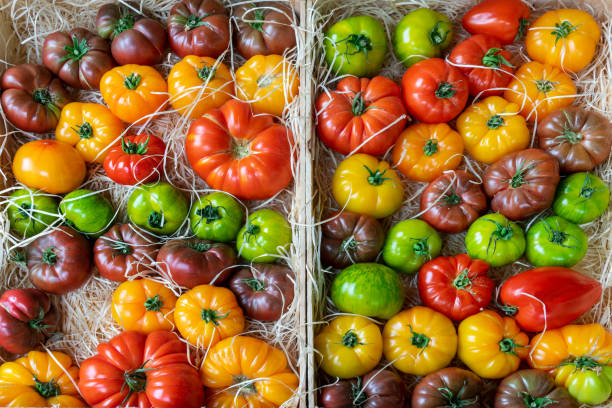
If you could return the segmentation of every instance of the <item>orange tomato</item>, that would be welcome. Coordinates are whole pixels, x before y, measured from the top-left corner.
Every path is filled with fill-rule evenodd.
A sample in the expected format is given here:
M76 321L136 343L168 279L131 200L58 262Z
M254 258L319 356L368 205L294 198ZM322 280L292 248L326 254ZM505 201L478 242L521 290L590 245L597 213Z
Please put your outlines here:
M457 168L461 162L464 145L462 137L445 123L433 124L417 123L404 130L397 140L392 152L393 163L401 173L413 181L429 182L438 177L445 171Z
M86 174L86 166L80 153L68 143L54 140L37 140L26 143L19 148L14 156L12 170L17 180L32 189L54 194L67 193L76 189L84 181Z
M230 72L226 65L221 62L209 57L201 57L193 55L189 55L173 66L168 77L168 90L172 107L182 115L191 119L198 118L211 109L219 107L234 95L234 86Z
M146 116L158 111L166 102L168 98L167 91L167 84L159 72L149 66L130 64L113 68L104 74L100 83L100 90L104 100L112 112L122 120L131 123L136 123Z

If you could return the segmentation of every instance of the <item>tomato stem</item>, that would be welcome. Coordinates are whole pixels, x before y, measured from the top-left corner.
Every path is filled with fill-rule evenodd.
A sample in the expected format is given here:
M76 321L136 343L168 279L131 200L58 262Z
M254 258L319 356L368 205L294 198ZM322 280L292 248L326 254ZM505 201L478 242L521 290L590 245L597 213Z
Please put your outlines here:
M49 110L57 119L59 119L61 110L54 102L53 97L49 90L45 88L37 89L32 93L32 97L34 101L45 106L45 108Z
M245 238L248 243L252 236L259 234L261 230L260 226L252 224L249 224L246 228L244 234Z
M548 240L552 243L563 247L570 248L575 248L575 246L568 245L564 245L565 240L569 237L575 238L572 235L560 230L558 223L557 222L556 228L552 226L544 219L543 221L544 228L548 235Z
M546 93L551 92L555 90L555 84L558 84L558 82L554 82L546 79L535 80L537 90L542 93Z
M437 21L435 25L429 34L429 39L433 45L437 46L445 42L449 34L450 30L442 31L441 25L444 24L449 25L449 23L442 21Z
M429 157L438 152L439 150L438 143L437 139L432 139L427 140L423 148L423 149L425 156Z
M577 29L581 25L575 25L577 26L572 25L569 21L565 20L560 24L555 22L555 29L550 34L556 36L555 45L556 45L560 38L566 38L571 33Z
M130 245L123 241L113 241L109 244L115 251L116 256L117 255L128 255L132 253L133 251Z
M80 41L79 40L76 35L73 38L73 45L71 46L67 45L62 48L68 53L60 59L60 63L64 61L69 60L69 64L73 63L74 61L78 61L89 52L89 47L85 38Z
M435 96L440 99L450 98L454 96L456 92L453 87L454 86L450 83L445 81L441 81L438 86L438 87L435 92Z
M200 16L192 14L187 17L187 19L185 19L184 24L185 25L187 30L185 31L189 31L193 29L201 26L205 26L210 27L210 23L203 21L201 21L212 14L213 13L210 13Z
M26 220L32 217L33 209L37 208L36 207L30 203L21 203L17 208L18 213L21 217L20 220Z
M28 321L28 325L33 329L38 331L42 331L52 327L51 325L47 325L43 323L45 317L45 313L43 309L41 308L40 307L38 317L35 318Z
M493 254L496 250L496 244L499 239L505 240L509 240L513 237L514 233L510 224L508 221L504 227L498 222L491 219L485 218L484 220L494 223L497 229L491 233L489 241L487 248L487 255L493 242Z
M529 22L526 18L520 18L519 20L519 24L516 35L514 41L517 41L524 37L526 33Z
M440 199L443 203L443 205L452 206L460 205L462 203L462 199L461 198L455 191L451 191L451 194L446 194Z
M582 187L581 188L579 195L581 198L590 199L591 197L596 191L592 186L590 174L586 173L585 181L584 182Z
M221 320L226 318L230 315L230 311L223 315L217 314L217 311L209 309L202 309L201 314L201 319L205 321L206 323L210 323L212 322L215 326L219 326L218 320Z
M263 32L264 16L264 11L261 9L255 9L253 12L254 16L253 21L249 22L248 24L254 29L258 31Z
M359 341L357 334L351 329L349 329L343 336L341 341L343 346L351 348L357 347L355 346L359 345L363 345Z
M163 211L158 212L156 211L152 211L149 215L147 221L150 227L154 228L159 229L163 228L165 224L165 218L163 212Z
M460 290L467 290L472 287L472 282L469 276L469 271L467 268L463 269L459 275L454 279L453 284L454 287Z
M212 204L208 204L204 207L198 208L196 211L196 215L200 217L202 220L206 219L206 224L209 224L215 221L219 220L223 218L218 209L223 208L219 206L213 206Z
M153 297L151 297L147 298L144 304L146 310L149 311L153 311L157 312L160 311L163 304L162 300L160 298L159 294L157 294Z
M216 72L216 68L214 68L210 66L205 65L201 68L197 70L197 74L200 80L204 82L214 79Z
M497 304L497 307L508 316L513 316L517 314L519 310L518 306L510 305L506 304L508 303L504 303L504 305L501 305Z
M446 405L443 407L452 408L461 408L469 406L476 405L479 397L477 396L470 400L460 398L463 394L467 384L464 382L460 390L455 393L447 387L441 387L437 388L437 390L441 396L446 402Z
M150 138L148 135L147 138L144 142L136 143L126 139L127 138L122 138L121 141L122 150L127 154L131 154L144 155L148 152L148 145Z
M134 14L130 13L128 9L124 7L120 7L120 17L117 21L113 29L113 39L118 35L123 32L133 28L136 18Z
M412 240L416 241L413 245L412 250L413 248L413 252L417 255L424 256L429 256L428 240L428 236L424 238L416 239L417 238L412 238Z
M42 261L47 264L52 266L56 264L57 260L57 256L54 251L55 251L55 247L49 247L43 251L42 257Z
M495 114L496 115L492 115L487 121L486 124L489 129L495 130L504 125L504 119L501 115Z
M515 342L514 339L508 338L503 338L500 342L499 341L500 351L509 354L517 355L516 351L516 348L523 347L527 347L529 346L520 345Z
M366 104L361 92L358 92L353 99L351 105L351 107L353 115L357 116L361 116L366 110Z
M351 382L351 400L354 408L361 408L365 404L368 399L367 395L363 392L362 385L362 381L361 377L357 377L356 383Z
M542 408L548 405L555 404L559 402L551 399L547 397L537 397L527 392L523 391L520 394L520 395L526 407L531 408Z
M129 76L125 77L124 82L123 82L125 87L129 90L135 90L140 85L141 79L141 75L140 75L136 73L131 73Z
M414 331L411 325L408 325L409 328L412 335L411 340L411 344L416 347L419 348L424 349L420 352L423 352L428 345L430 340L430 338L423 334L414 332Z
M514 67L500 52L503 50L500 48L490 48L485 54L482 59L482 64L487 67L500 68L502 64L509 67L514 68Z
M606 364L601 364L596 361L590 357L586 356L582 356L577 358L573 361L561 364L562 365L574 365L577 370L590 369L596 369Z
M266 287L265 283L262 281L258 279L254 278L250 278L246 279L243 279L242 282L243 283L250 287L254 292L262 292Z
M233 376L233 381L234 385L238 386L239 385L237 393L238 394L252 395L257 394L257 390L254 383L252 379L242 374ZM248 383L243 385L242 383Z
M526 174L531 168L535 166L535 161L525 166L525 161L521 162L512 178L504 180L503 182L509 182L512 189L513 188L518 188L527 183L525 179Z
M350 251L354 251L358 246L358 243L353 235L351 235L351 236L344 239L341 244L340 247L341 250L347 253Z
M145 391L147 381L146 372L156 370L156 368L148 369L142 368L148 363L148 359L137 369L123 372L124 382L120 390L122 393L126 385L129 390L124 399L120 405L123 405L130 397L133 393L137 393Z
M390 178L384 177L386 170L382 171L382 172L378 169L374 172L365 165L362 166L368 171L369 175L367 179L369 183L370 184L374 186L378 186L384 183L385 180L391 180Z
M90 139L93 135L93 129L90 123L85 121L82 124L72 128L73 131L78 134L79 138L84 139Z
M10 253L9 258L12 261L20 265L25 266L27 261L26 254L24 250L18 249L16 249Z
M343 39L336 42L335 41L335 45L345 42L346 44L344 55L349 56L354 55L363 52L367 58L367 52L373 49L372 43L370 38L363 34L356 34L352 33ZM351 45L355 48L354 52L349 53L349 45Z
M35 390L44 398L50 398L58 396L61 394L61 390L57 382L53 379L47 382L41 382L37 377L33 377L35 384Z
M199 252L205 252L211 249L212 245L208 243L202 242L198 242L194 243L187 243L190 248L195 250Z
M232 154L232 157L239 160L244 158L250 155L250 149L248 141L240 141L232 138L232 142L230 150Z

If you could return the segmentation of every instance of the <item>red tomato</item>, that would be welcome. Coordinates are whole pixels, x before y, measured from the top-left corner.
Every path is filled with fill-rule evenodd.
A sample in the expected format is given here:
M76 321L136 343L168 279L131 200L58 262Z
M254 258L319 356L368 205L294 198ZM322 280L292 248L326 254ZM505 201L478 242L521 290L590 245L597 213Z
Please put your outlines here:
M109 149L103 165L106 172L109 177L118 184L127 185L132 185L151 182L159 179L161 174L161 168L166 148L166 146L162 139L152 135L146 134L126 136L120 142Z
M292 179L291 163L292 153L292 134L287 128L275 122L274 117L266 114L253 115L248 103L231 99L218 108L208 111L205 115L193 122L186 137L185 148L188 160L194 170L211 188L224 191L242 199L266 199L272 197L288 185Z
M463 27L472 34L484 34L492 36L498 39L503 44L510 44L523 37L529 24L527 20L530 14L529 7L520 0L485 0L471 9L464 15L462 21Z
M510 74L514 72L514 66L508 61L511 57L510 53L504 49L500 42L493 37L479 34L470 37L457 45L450 54L449 59L453 64L476 66L481 66L484 68L462 67L458 67L468 78L470 96L476 96L482 92L483 97L503 94L504 89L486 91L492 88L505 88L512 78Z
M317 134L324 144L332 149L345 155L352 152L359 153L364 153L376 156L383 154L392 146L405 126L407 120L403 117L406 113L401 97L400 87L394 82L382 76L377 76L371 79L349 76L339 82L335 91L322 93L318 98L316 103L317 119Z
M574 270L562 267L540 267L523 272L508 279L501 287L500 296L503 311L513 316L524 331L537 332L559 328L570 323L588 311L601 298L602 290L601 283Z
M493 289L495 285L494 281L487 276L489 269L489 264L479 259L472 259L466 254L460 254L454 257L439 257L425 264L420 270L418 277L418 286L421 299L424 305L434 309L457 321L462 320L483 310L491 301Z
M463 111L469 95L468 88L468 80L459 69L448 64L440 58L431 58L416 63L406 70L402 79L402 89L404 102L410 114L421 122L430 123L438 123L450 121Z

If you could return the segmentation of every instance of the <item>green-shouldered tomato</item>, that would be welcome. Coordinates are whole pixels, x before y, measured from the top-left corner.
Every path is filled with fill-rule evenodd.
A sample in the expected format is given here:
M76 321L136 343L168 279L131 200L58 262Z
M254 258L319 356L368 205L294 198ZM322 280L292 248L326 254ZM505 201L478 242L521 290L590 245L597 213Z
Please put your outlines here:
M442 245L442 241L438 233L427 222L417 219L410 219L399 222L390 229L385 243L383 249L383 258L386 264L399 271L405 273L414 273L418 271L422 265L439 255Z
M557 188L555 198L553 204L553 209L556 214L576 224L584 224L592 221L603 215L609 205L610 199L610 191L607 185L597 176L590 173L583 172L575 173L562 179Z
M97 238L106 232L111 226L115 217L115 212L113 207L109 200L103 196L101 192L94 191L86 189L80 189L71 192L64 197L59 204L59 208L67 224L88 237Z
M525 251L526 244L524 232L518 224L510 221L504 216L498 213L491 213L478 218L469 228L465 238L465 244L468 254L473 258L481 259L487 262L493 267L500 267L511 263L519 259Z
M244 210L242 206L238 201L228 194L223 192L215 192L201 197L192 205L189 216L191 229L195 236L201 239L210 240L217 242L229 242L235 240L238 233L244 222Z
M6 209L11 229L15 233L20 236L26 238L34 236L42 232L59 218L58 213L58 201L52 196L41 192L37 192L23 188L15 191L8 196Z
M130 196L127 206L128 216L133 223L153 233L164 235L170 235L177 231L183 224L189 213L189 201L179 189L166 182L154 182L137 186Z
M569 268L577 264L586 254L588 247L588 238L585 232L578 225L574 224L559 216L553 216L542 219L531 226L527 233L527 241L526 256L530 263L537 267L546 266L560 266Z
M287 251L292 241L292 232L291 227L283 215L271 209L262 209L254 212L249 215L245 225L240 229L236 238L236 243L238 254L246 260L261 263L267 263L275 261Z

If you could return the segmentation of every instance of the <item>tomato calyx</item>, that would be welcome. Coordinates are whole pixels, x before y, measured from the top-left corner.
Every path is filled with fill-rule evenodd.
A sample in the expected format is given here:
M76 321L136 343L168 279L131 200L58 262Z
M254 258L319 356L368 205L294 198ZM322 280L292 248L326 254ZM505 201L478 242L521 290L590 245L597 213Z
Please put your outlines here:
M445 407L452 408L462 408L474 405L476 405L478 401L478 396L476 396L470 400L460 398L460 395L462 395L468 383L464 381L464 383L460 389L460 390L455 393L447 387L442 387L436 388L442 398L446 401Z
M223 218L220 213L219 209L224 207L217 206L213 206L212 204L208 204L204 207L196 209L196 215L200 217L200 221L205 220L207 225L215 221L219 220Z
M133 393L137 393L145 391L147 379L146 372L155 370L155 368L151 369L142 368L148 363L147 359L138 369L125 371L123 374L124 379L124 383L119 391L122 393L126 386L127 386L129 390L126 396L120 405L123 405L130 397Z
M516 348L523 347L528 347L526 346L517 344L514 340L515 339L508 338L504 338L499 342L500 350L500 351L505 352L503 353L517 355L516 350Z
M121 146L124 153L128 154L145 155L148 150L148 145L150 137L148 135L147 138L144 142L138 143L132 142L123 138L121 140Z
M120 18L116 22L113 29L113 38L123 32L133 28L134 24L136 20L136 16L128 11L126 8L120 8Z
M591 197L594 193L599 191L600 190L595 190L592 186L590 174L588 173L587 173L582 187L581 188L579 195L581 198L590 199Z
M527 392L523 391L519 394L524 403L526 407L531 408L542 408L548 405L555 404L559 402L551 399L547 397L537 397Z
M423 153L424 151L425 156L429 157L438 152L439 150L438 143L437 139L428 139L425 144L423 148Z
M44 310L40 307L38 317L35 318L28 321L28 326L33 329L39 331L43 331L53 326L49 325L43 324L43 319L44 321L45 315Z
M59 118L61 111L58 106L54 104L53 97L49 90L45 88L41 88L33 91L32 97L35 102L45 106L56 118Z
M26 266L27 258L26 259L26 254L24 250L16 249L9 254L9 259L19 265Z
M382 171L382 172L378 169L377 169L373 172L370 168L365 165L362 166L367 170L369 176L367 177L367 181L373 186L378 186L384 183L385 180L392 180L389 178L383 176L386 172L386 170Z
M528 171L535 165L535 161L531 163L524 167L525 162L523 161L518 167L514 175L509 179L502 181L509 183L511 188L518 188L527 183L525 180L525 176Z
M90 123L85 121L82 124L72 128L73 131L78 134L79 138L82 139L90 139L93 135L93 129Z
M115 255L128 255L132 253L133 251L130 245L123 241L112 241L110 244L111 248L115 251Z
M240 281L249 287L255 292L262 292L266 287L265 283L262 281L258 279L254 278L250 278L246 279L242 279L244 280Z
M260 233L262 231L261 230L260 226L252 224L249 224L246 228L244 234L244 235L246 242L249 242L251 238L252 237Z
M511 226L509 222L504 226L498 222L487 218L484 220L494 223L496 227L496 230L492 232L489 241L487 248L487 255L490 249L492 243L493 245L493 254L496 250L496 244L499 239L505 240L509 240L513 237L514 233Z
M359 345L363 345L364 344L360 342L358 337L356 333L351 329L349 329L343 336L341 341L342 345L349 348L353 348Z
M210 309L202 309L201 314L201 319L205 321L207 323L212 323L216 326L220 325L219 324L218 320L221 320L226 318L230 315L230 311L223 315L218 314L217 311Z
M463 202L460 196L453 190L452 190L450 194L446 194L442 197L440 201L442 201L442 205L449 206L454 206L459 205Z
M148 225L153 228L159 229L163 228L166 222L163 212L163 211L158 212L156 211L152 211L149 215L147 221Z
M368 398L366 394L363 392L362 385L362 381L361 377L357 377L357 383L351 383L351 400L354 407L360 408L364 405Z
M425 350L428 345L430 341L429 337L421 333L414 332L414 331L411 325L408 325L410 332L412 335L411 339L411 344L416 347L423 349L418 353L421 354Z
M419 238L421 239L413 238L410 239L416 241L413 245L412 247L413 251L416 255L425 256L429 256L428 239L428 237L424 238Z
M367 58L367 52L373 49L371 40L369 37L363 34L356 34L352 33L348 35L348 36L341 40L337 41L334 45L338 46L337 45L342 43L346 43L345 52L344 51L345 56L349 56L357 54L363 52ZM349 52L349 46L351 46L356 50L353 52Z
M590 357L586 356L582 356L577 358L572 361L565 361L558 366L571 365L575 366L576 370L599 370L604 364L599 363Z
M526 33L529 22L526 18L520 18L519 20L519 24L516 36L515 35L514 41L517 41L524 37Z
M213 13L210 13L200 16L192 14L187 17L184 21L184 24L187 32L193 29L201 26L205 26L210 27L210 23L203 21L201 21L212 14Z
M212 247L212 245L207 243L199 242L195 243L190 243L189 242L188 247L195 250L199 252L205 252L211 249Z
M570 234L560 230L559 227L555 228L549 224L545 219L543 222L544 228L548 235L548 240L552 243L567 248L576 248L572 245L564 245L565 240L569 237L575 238Z
M45 249L42 254L42 261L47 264L53 266L57 261L57 256L54 251L55 251L55 247L50 247L46 249Z
M486 124L489 129L494 130L499 128L504 125L505 121L501 115L496 114L492 116L487 120Z
M233 376L233 381L234 385L238 387L238 390L236 394L251 395L257 394L257 390L255 386L254 381L250 378L242 374Z
M556 36L555 45L556 45L560 38L565 38L579 27L580 25L575 26L565 19L561 24L555 22L555 29L550 34Z
M496 304L498 308L508 316L513 316L517 314L519 310L520 309L516 306L505 303L503 305L497 304L496 300Z
M239 140L232 138L230 150L233 158L239 160L249 156L251 152L250 150L249 141L245 140Z
M78 61L89 52L89 47L85 38L81 39L80 42L77 36L73 36L73 45L71 46L67 45L62 48L68 53L60 59L60 63L64 61L69 60L69 64L75 61Z
M197 74L200 80L204 82L210 81L210 80L214 79L216 72L217 69L210 66L205 65L201 68L197 69Z
M454 287L459 290L465 290L469 292L469 290L472 286L472 282L469 276L469 271L466 267L456 277L453 281L453 287Z
M255 9L253 12L254 16L253 21L248 22L249 26L258 31L263 32L264 16L264 11L261 9Z
M358 243L353 235L349 237L345 238L342 242L340 246L340 250L341 250L348 254L350 252L348 251L353 251L358 247Z
M141 79L141 75L140 75L136 73L131 73L130 75L124 78L124 86L129 90L135 90L140 85Z
M147 298L144 304L146 310L149 311L153 311L157 312L160 311L163 304L162 300L160 299L159 294L157 294L153 297L151 297Z
M450 31L449 30L443 31L441 25L444 24L449 24L444 21L438 21L430 32L429 34L429 38L432 44L437 46L445 42L447 38Z
M351 103L351 108L353 115L357 116L361 116L366 110L367 112L366 102L362 96L362 92L358 92L353 99Z
M555 84L558 84L558 82L554 82L549 80L543 79L535 80L537 91L545 94L551 92L555 90Z
M456 92L451 83L445 81L441 81L438 85L438 87L435 92L435 96L440 99L444 99L453 97L454 96Z
M53 379L47 382L42 382L34 376L33 379L35 383L34 389L44 398L50 398L58 396L61 394L61 390L57 382Z
M17 210L20 217L19 220L26 220L32 217L33 210L36 209L34 205L30 203L23 203L18 206Z
M500 68L502 64L509 67L514 68L514 67L500 52L503 50L500 48L490 48L485 54L482 59L482 64L487 67Z

